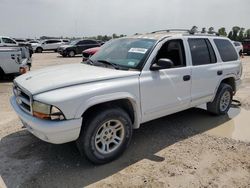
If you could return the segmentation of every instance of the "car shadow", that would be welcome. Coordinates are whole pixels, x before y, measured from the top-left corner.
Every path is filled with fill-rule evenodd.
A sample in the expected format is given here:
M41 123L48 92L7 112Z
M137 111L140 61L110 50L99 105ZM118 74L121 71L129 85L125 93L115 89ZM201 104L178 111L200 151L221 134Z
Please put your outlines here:
M143 124L140 129L134 131L133 137L130 146L120 158L110 163L102 165L94 165L80 155L74 143L70 143L59 145L55 145L43 142L36 138L25 130L20 131L6 136L2 139L0 148L6 143L11 146L19 143L20 146L10 147L4 150L1 149L0 152L5 152L5 163L13 165L18 164L18 170L25 180L22 184L17 186L24 187L84 187L94 183L114 174L139 161L145 159L157 162L167 160L159 156L156 153L180 141L214 128L230 120L229 115L219 116L213 116L203 109L197 108L193 108L188 110L171 115ZM9 167L2 169L2 177L8 187L11 187L13 181L15 181L16 176L12 176L7 171ZM27 172L27 165L35 165L36 161L42 161L36 173L29 175ZM240 113L240 108L235 108L235 116ZM22 161L21 165L18 161Z
M16 77L19 75L4 75L4 76L0 78L0 83L6 83L13 82L13 81L15 78Z

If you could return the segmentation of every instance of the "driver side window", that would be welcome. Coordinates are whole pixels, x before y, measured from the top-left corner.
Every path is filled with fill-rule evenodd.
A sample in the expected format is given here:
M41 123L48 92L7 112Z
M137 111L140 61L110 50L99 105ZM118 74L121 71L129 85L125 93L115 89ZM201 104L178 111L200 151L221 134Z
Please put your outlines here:
M163 45L159 51L156 57L156 62L160 59L164 58L165 59L170 59L173 63L173 67L171 68L175 68L182 67L186 66L186 61L184 48L183 41L179 39L175 40L172 40L168 41L164 44Z

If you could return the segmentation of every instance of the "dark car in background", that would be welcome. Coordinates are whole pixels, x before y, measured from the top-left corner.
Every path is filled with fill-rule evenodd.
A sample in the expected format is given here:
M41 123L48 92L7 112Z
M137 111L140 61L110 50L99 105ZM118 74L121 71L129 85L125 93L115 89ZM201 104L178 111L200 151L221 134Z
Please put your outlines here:
M245 41L244 39L242 43L243 45L243 53L248 53L246 54L250 55L250 39L245 39Z
M68 57L73 57L78 54L82 54L82 50L83 51L90 48L97 47L101 46L101 45L98 41L86 39L82 40L79 40L73 41L67 45L63 45L61 46L57 49L58 53L64 57L70 56Z

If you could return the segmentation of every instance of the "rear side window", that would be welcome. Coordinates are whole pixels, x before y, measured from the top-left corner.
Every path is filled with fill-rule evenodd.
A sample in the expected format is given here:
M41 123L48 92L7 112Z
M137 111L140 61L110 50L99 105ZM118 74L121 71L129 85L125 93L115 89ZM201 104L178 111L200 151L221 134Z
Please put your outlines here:
M238 59L238 55L236 51L234 46L233 45L229 40L221 39L214 39L214 41L216 45L221 57L223 62L234 61Z
M194 66L199 65L203 65L207 64L216 63L216 57L213 49L208 39L200 39L196 38L198 39L188 39L188 41L190 48L192 58L192 62Z

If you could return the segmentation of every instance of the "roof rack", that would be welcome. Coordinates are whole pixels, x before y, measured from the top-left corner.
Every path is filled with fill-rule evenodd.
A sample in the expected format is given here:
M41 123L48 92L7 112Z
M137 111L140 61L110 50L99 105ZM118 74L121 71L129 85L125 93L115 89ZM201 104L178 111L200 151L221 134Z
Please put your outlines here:
M151 33L166 32L171 32L175 31L180 32L185 32L189 34L190 35L205 35L210 36L212 35L219 36L219 33L217 32L213 32L215 31L208 33L209 32L204 33L200 31L195 30L179 29L167 29L165 30L160 30L151 32Z
M180 32L186 32L190 33L190 30L184 29L167 29L163 30L159 30L151 32L152 33L165 32L171 32L175 31Z

